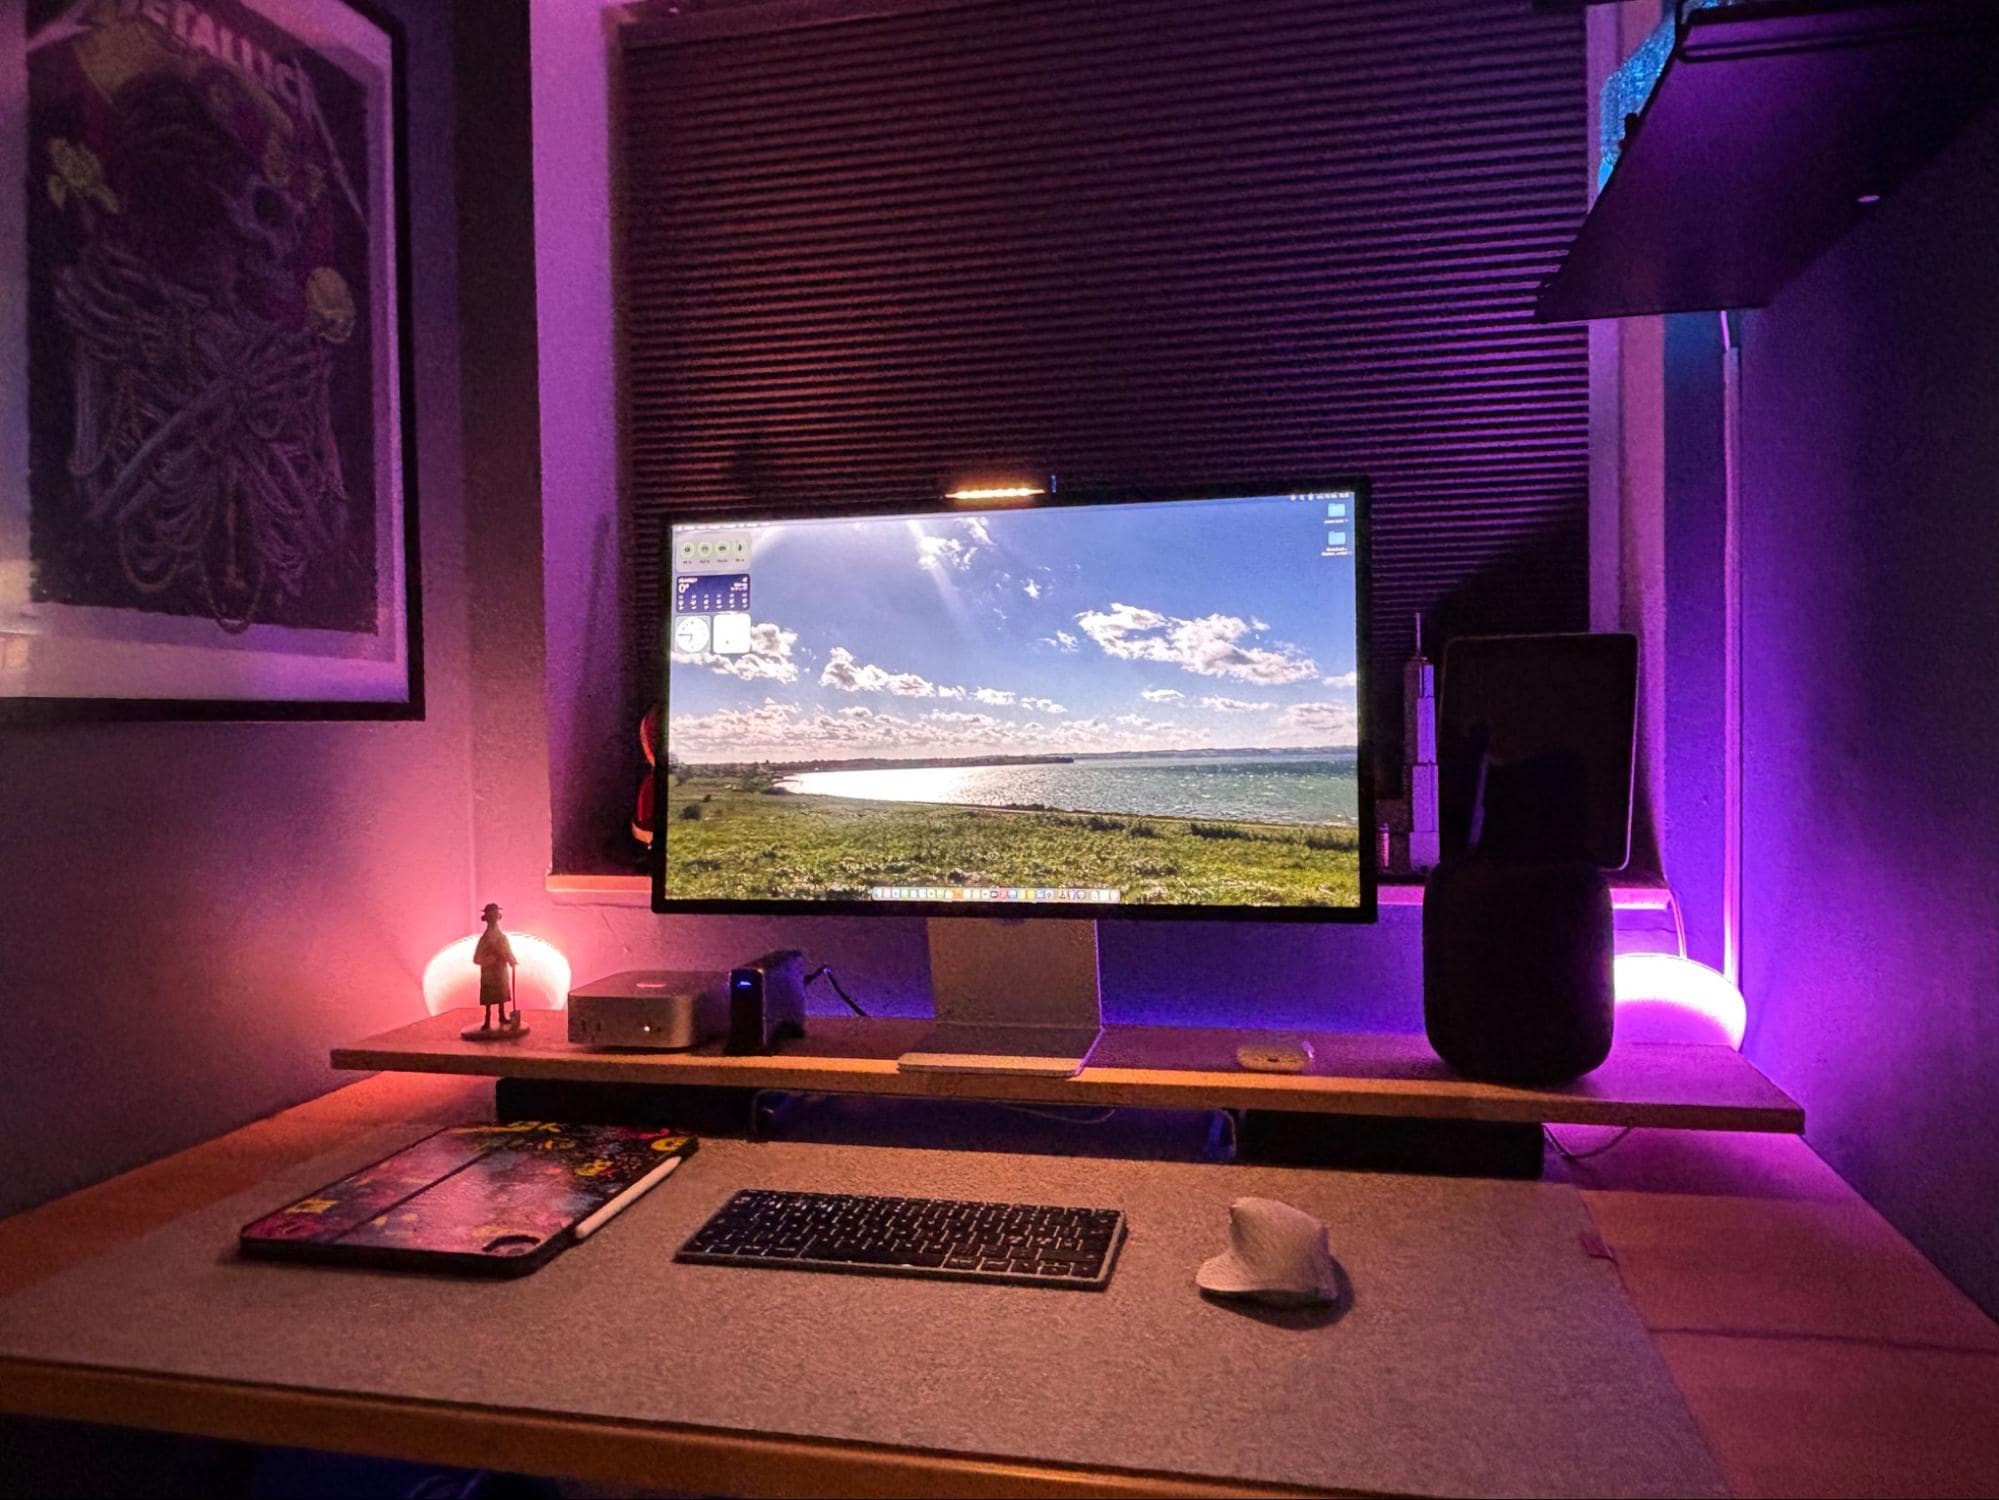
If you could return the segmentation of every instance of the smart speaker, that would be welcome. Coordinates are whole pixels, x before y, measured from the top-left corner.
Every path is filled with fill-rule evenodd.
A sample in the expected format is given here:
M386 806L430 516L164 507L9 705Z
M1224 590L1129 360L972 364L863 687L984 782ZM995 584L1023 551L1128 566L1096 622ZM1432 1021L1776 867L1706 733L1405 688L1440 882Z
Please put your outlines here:
M1608 879L1599 866L1584 860L1543 861L1503 859L1475 854L1446 859L1426 884L1422 924L1425 1028L1433 1048L1454 1070L1468 1077L1525 1085L1551 1084L1577 1078L1601 1064L1609 1054L1613 1032L1613 921Z

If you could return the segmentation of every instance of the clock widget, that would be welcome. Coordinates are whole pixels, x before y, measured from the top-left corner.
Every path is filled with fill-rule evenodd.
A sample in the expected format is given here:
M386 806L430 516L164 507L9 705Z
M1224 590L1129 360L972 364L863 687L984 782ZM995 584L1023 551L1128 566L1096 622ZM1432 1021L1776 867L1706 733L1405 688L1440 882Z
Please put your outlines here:
M673 630L673 644L676 651L688 654L702 654L708 650L711 638L710 621L704 616L684 615L677 618Z

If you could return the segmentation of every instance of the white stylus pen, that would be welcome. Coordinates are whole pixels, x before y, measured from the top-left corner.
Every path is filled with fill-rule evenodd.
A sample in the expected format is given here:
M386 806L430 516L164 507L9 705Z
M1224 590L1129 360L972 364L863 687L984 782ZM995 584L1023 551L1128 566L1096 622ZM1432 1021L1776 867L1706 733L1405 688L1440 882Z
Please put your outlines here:
M678 1168L685 1157L674 1155L636 1181L625 1193L591 1213L578 1224L574 1232L574 1240L581 1242L644 1195Z

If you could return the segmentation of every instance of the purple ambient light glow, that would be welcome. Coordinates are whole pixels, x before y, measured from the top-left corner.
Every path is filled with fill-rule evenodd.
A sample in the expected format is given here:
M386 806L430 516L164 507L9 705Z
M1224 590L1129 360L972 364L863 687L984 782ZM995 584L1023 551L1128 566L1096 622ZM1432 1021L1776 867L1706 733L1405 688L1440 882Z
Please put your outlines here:
M1676 954L1645 952L1619 954L1613 962L1617 1041L1721 1043L1739 1050L1746 1027L1746 1005L1740 990L1716 970Z
M518 962L516 977L520 1001L524 1009L565 1010L572 981L571 966L562 952L549 942L526 933L507 933ZM427 962L420 982L429 1014L478 1005L480 972L471 957L481 934L474 933L445 945Z

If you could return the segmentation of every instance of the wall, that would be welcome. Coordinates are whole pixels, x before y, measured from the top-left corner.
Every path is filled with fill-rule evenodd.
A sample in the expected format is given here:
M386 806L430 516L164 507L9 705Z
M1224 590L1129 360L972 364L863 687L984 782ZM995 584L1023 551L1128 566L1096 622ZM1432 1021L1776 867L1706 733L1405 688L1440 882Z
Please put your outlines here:
M416 379L428 717L418 724L154 724L0 729L0 992L8 1035L0 1054L0 1138L34 1144L9 1153L0 1213L12 1211L233 1127L341 1082L324 1063L330 1044L420 1015L416 978L433 949L473 925L465 565L459 429L450 34L442 7L392 0L409 27Z
M538 420L537 276L527 0L453 0L460 86L457 131L460 338L468 527L466 558L471 701L472 813L476 905L500 902L512 927L531 917L542 895L551 842L547 720L541 710L547 667L541 560L545 510L558 515L573 486L553 491L544 507Z
M1990 1312L1999 1314L1999 995L1999 773L1999 590L1999 111L1986 117L1769 306L1744 318L1745 986L1750 1005L1749 1055L1807 1107L1809 1139L1827 1160Z
M612 264L609 69L605 39L611 15L594 5L537 0L532 4L534 241L536 256L544 533L543 579L547 597L557 603L547 618L547 741L562 772L549 785L556 869L614 868L632 855L616 830L599 827L602 809L633 798L640 754L622 674L604 664L625 662L626 648L620 603L625 579L619 505L621 489L615 386L617 347L610 268Z
M1667 434L1664 397L1665 319L1645 317L1594 321L1589 326L1590 412L1590 629L1634 634L1639 641L1630 868L1675 873L1664 848L1666 727L1669 722L1665 566L1667 552L1665 472ZM1596 184L1601 163L1603 87L1622 61L1657 28L1662 12L1657 0L1591 5L1586 16L1590 182Z
M1715 313L1688 313L1661 319L1664 326L1663 693L1665 725L1658 825L1661 859L1682 906L1689 956L1718 969L1723 963L1724 701L1723 557L1725 516L1721 330Z

